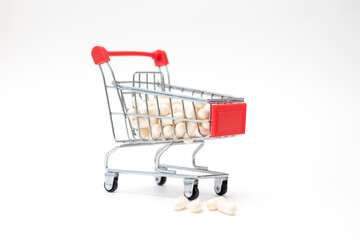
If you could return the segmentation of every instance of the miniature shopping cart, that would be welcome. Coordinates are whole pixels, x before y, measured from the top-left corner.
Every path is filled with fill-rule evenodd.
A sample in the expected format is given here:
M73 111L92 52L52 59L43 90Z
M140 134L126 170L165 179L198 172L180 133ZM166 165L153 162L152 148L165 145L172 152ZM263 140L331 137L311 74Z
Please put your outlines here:
M151 53L145 52L119 51L108 51L103 47L97 46L92 49L92 57L96 65L99 65L103 79L113 135L115 140L118 145L107 153L105 157L105 181L104 186L107 192L114 192L118 186L118 177L119 173L147 175L154 176L157 184L162 186L166 181L167 177L184 178L184 195L190 200L196 199L199 195L198 184L198 179L215 178L215 194L222 195L227 192L228 174L221 172L211 171L206 167L197 165L195 159L197 153L205 145L205 140L225 138L245 133L246 105L243 98L239 98L223 94L178 86L170 84L170 75L167 67L168 61L165 51L159 50ZM109 168L108 164L110 155L122 148L148 145L163 144L154 157L155 171L144 171L124 170ZM160 71L146 72L135 72L131 80L119 81L115 76L114 72L109 63L111 56L143 56L152 58ZM160 159L163 153L173 146L183 144L197 144L192 156L192 167L177 166L164 164L160 164ZM205 119L200 117L199 110L195 107L199 105L209 107L209 117ZM179 122L185 129L183 135L179 136L176 131ZM165 102L170 108L170 113L162 114L162 106ZM169 124L167 130L171 129L174 133L167 136L165 132L165 121ZM181 109L177 114L173 108L175 101ZM155 136L154 121L161 133ZM180 174L176 170L188 172L196 172L196 174ZM190 117L188 113L189 109L194 113ZM152 100L153 106L148 106ZM195 128L196 134L191 133Z

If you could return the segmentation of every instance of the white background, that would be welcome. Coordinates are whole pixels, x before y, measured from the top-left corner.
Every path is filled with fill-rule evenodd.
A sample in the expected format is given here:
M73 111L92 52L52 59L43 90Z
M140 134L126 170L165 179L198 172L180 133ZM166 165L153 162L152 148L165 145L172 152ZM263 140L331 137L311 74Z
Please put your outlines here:
M0 201L1 239L102 239L106 238L137 239L150 237L176 239L224 238L231 239L360 239L360 191L360 103L360 5L358 1L140 1L19 1L0 2ZM183 194L183 182L179 179L169 179L163 187L156 186L152 177L120 175L118 191L112 194L105 192L103 185L104 178L103 159L106 152L114 146L100 72L91 59L90 52L94 45L103 45L109 50L167 51L171 78L174 84L226 93L244 97L248 104L247 127L246 134L235 138L208 142L199 154L199 164L230 173L228 199L238 206L237 215L232 217L205 210L200 214L193 214L188 210L177 212L172 210L172 201ZM152 170L155 147L124 150L112 163L114 167L144 170ZM116 62L118 76L131 77L133 70L154 70L151 59L125 58ZM164 155L167 163L190 163L191 149L180 148L172 154ZM205 201L215 196L211 179L199 182L200 198Z

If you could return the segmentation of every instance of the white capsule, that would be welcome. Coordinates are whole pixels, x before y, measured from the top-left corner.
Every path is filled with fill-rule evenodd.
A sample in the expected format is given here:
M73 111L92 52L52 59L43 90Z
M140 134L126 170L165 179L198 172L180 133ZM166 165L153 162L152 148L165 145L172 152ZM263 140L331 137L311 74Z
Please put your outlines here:
M177 118L184 118L184 116L183 112L176 112L175 114L174 112L174 117ZM177 124L181 122L183 123L185 121L179 120L175 120L175 124Z
M176 125L175 129L176 135L178 138L182 138L185 134L186 131L185 124L181 122L177 124Z
M168 119L164 119L163 117L162 122L163 127L167 125L172 125L174 124L172 123L177 124L181 122L185 122L181 120ZM179 112L175 113L174 112L173 117L175 118L183 118L183 113ZM172 116L173 115L169 114L167 115L165 116L167 117L172 117Z
M202 211L203 203L201 200L197 199L193 201L190 204L190 211L194 213L198 213Z
M207 136L209 133L209 129L206 129L201 126L199 126L201 136L202 135L203 136Z
M173 206L174 210L179 211L185 209L187 205L188 201L189 200L185 197L183 196L178 198L174 201Z
M151 131L152 129L152 135L153 139L157 139L161 138L161 128L159 124L155 124L153 125Z
M192 102L186 102L184 103L185 107L185 112L186 118L195 119L195 115L194 106L193 108Z
M228 201L224 199L219 199L217 203L217 207L218 211L219 211L228 215L235 215L237 209L235 205Z
M170 109L168 105L164 104L160 104L158 109L157 105L149 107L149 115L159 115L159 112L161 116L165 116L169 114L170 113Z
M139 114L147 114L147 110L146 105L145 103L140 103L138 106L138 110Z
M163 126L163 130L164 138L167 139L172 139L174 135L173 126L169 125L168 125L164 127Z
M172 107L173 113L178 113L179 112L183 113L183 109L182 105L178 104L173 104Z
M208 210L212 211L217 210L217 204L220 199L224 199L224 197L218 197L211 199L207 201L206 205L208 209Z
M197 117L200 119L209 119L209 115L210 111L208 108L202 108L201 110L200 108L197 114Z
M149 115L159 115L160 111L159 113L157 106L152 106L150 107L149 108Z
M140 138L143 139L148 139L149 135L149 128L141 128L140 131Z
M151 118L146 117L142 118L139 118L139 120L141 119L145 119L138 122L140 122L140 128L149 128L149 119L150 121L150 127L154 126L153 125L158 123L158 118ZM135 123L136 125L137 127L137 123ZM146 127L145 125L146 123Z
M133 119L132 123L132 127L136 129L143 128L147 128L149 127L147 118L139 117L139 121L138 123L137 118ZM139 127L138 125L139 123Z
M208 122L202 122L201 125L203 128L209 130L210 126L210 123Z
M198 109L203 108L205 105L205 103L198 102L194 102L195 107Z
M191 122L188 121L186 122L187 126L187 133L189 136L190 137L195 137L195 132L196 124L195 122Z
M196 122L187 122L188 129L188 133L190 136L191 137L202 137L202 136L199 131L198 126Z
M137 103L135 106L135 97L133 97L132 100L132 104L135 110L137 107L138 114L146 114L146 105L145 101L138 97L136 99L136 103Z
M162 119L162 125L163 127L168 125L172 125L173 123L173 119ZM172 117L170 113L169 115L166 115L166 117Z
M160 104L159 108L160 112L161 117L162 116L165 116L169 114L170 112L170 110L169 105L164 104Z

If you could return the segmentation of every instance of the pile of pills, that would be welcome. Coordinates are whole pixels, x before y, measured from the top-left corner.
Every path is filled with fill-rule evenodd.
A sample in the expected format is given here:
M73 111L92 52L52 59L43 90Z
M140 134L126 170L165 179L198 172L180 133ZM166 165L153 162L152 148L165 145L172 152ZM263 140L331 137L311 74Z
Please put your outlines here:
M235 205L232 203L228 201L223 197L216 197L218 198L210 199L206 204L208 210L213 211L217 210L228 215L235 215L237 209Z
M228 201L223 197L217 197L207 201L206 206L209 211L213 211L217 210L225 214L230 215L235 215L237 209L235 205ZM186 208L188 204L188 199L185 197L179 197L174 201L173 206L174 210L179 211L186 209ZM196 199L190 203L190 207L189 208L192 213L198 213L202 212L203 204L203 203L200 199Z
M176 138L180 139L195 138L209 135L209 129L210 125L209 122L192 122L191 119L204 120L209 121L210 104L197 102L184 101L184 102L178 99L171 98L171 105L170 103L170 99L165 97L158 97L158 100L154 99L148 100L147 102L139 97L136 98L132 97L132 107L126 112L129 114L136 114L153 115L154 117L144 117L129 116L131 122L131 126L138 131L141 139L146 140L172 139ZM159 115L168 117L183 118L189 119L189 121L185 121L170 119L155 118Z

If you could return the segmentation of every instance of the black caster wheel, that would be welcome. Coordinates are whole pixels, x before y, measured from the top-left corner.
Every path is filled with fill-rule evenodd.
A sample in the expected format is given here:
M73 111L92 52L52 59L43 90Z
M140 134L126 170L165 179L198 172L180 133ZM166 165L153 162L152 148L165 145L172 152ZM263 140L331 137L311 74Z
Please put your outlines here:
M197 186L195 184L192 191L192 195L189 197L184 194L184 195L187 199L191 201L192 200L193 200L197 199L199 195L199 191Z
M219 188L215 186L215 193L220 196L224 195L225 193L226 195L227 189L227 185L228 181L226 180L222 182L221 188L217 189Z
M111 189L107 189L106 186L105 182L104 181L104 186L105 190L109 192L113 192L116 191L116 190L118 186L118 179L119 178L115 177L113 182L112 187Z
M164 185L167 179L166 177L155 177L155 182L159 185Z

